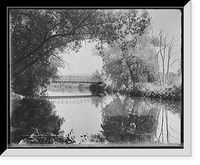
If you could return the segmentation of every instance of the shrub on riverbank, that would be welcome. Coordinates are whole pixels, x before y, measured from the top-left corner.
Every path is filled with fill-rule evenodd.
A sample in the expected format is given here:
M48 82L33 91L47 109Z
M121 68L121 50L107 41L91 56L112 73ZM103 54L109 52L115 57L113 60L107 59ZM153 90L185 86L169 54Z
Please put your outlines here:
M154 98L158 98L172 100L177 101L181 100L182 96L182 90L181 85L179 85L165 86L165 87L150 83L146 83L144 84L137 84L135 88L131 90L130 95L133 96L138 96Z
M129 95L133 97L139 97L156 98L165 99L169 100L180 101L182 97L182 89L181 85L177 85L163 86L165 87L158 85L160 84L146 83L139 83L134 86L136 87L130 88L125 88L119 89L110 87L104 90L108 93L116 92L121 94L124 95Z

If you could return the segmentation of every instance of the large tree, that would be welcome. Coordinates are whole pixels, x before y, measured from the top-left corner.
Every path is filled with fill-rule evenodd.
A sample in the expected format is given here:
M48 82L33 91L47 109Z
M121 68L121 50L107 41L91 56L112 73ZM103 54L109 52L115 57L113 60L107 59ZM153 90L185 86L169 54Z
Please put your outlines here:
M104 12L98 12L94 10L72 10L68 9L64 10L57 10L29 9L12 9L9 11L10 17L10 43L11 65L11 76L12 88L14 92L25 95L35 95L41 86L44 87L47 83L49 79L55 77L58 68L63 60L57 55L62 51L73 50L78 51L81 46L81 40L88 39L96 38L97 34L101 25L105 27L101 34L101 39L109 30L110 26L103 23L113 22L112 21L109 16L107 18Z
M150 24L150 16L147 11L144 10L139 12L136 9L133 13L125 15L127 16L122 18L122 25L117 28L116 32L118 36L117 40L111 43L107 44L104 48L104 50L100 52L104 63L103 67L105 75L111 79L114 86L118 88L124 86L128 88L130 87L134 87L135 83L140 82L146 82L144 81L152 82L156 80L156 74L158 71L158 60L154 50L150 47L151 41L148 35L148 28ZM126 22L123 21L125 18Z
M148 16L144 13L138 18L136 10L108 10L64 9L9 9L10 29L11 72L12 86L14 92L27 95L27 92L24 92L25 89L29 89L29 91L35 91L33 92L28 92L29 95L38 91L38 86L45 86L48 80L54 76L57 71L57 67L59 66L59 61L64 61L57 55L62 51L68 51L73 50L78 51L83 40L98 41L97 47L100 48L103 43L111 43L119 38L119 34L122 28L124 34L129 33L134 34L136 33L141 35L149 22ZM54 63L50 60L54 57ZM56 58L58 62L55 62Z

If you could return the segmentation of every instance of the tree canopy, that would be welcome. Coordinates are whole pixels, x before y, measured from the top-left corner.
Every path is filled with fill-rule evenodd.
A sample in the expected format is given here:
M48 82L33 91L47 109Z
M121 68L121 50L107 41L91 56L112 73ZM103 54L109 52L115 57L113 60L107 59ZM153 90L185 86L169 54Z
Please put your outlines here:
M112 80L112 85L118 88L124 86L128 88L134 86L135 83L140 82L154 82L157 78L158 66L158 59L156 53L150 46L152 41L148 34L148 27L150 24L150 17L146 11L144 11L138 14L137 11L134 16L130 15L126 16L131 19L135 16L135 20L141 19L142 20L139 24L128 21L125 25L131 26L135 25L137 30L127 32L127 28L118 29L118 39L106 46L100 53L102 57L104 63L103 68L105 75Z
M59 52L74 50L74 51L78 51L81 46L81 41L85 40L94 41L98 41L97 48L101 48L102 44L108 43L109 44L121 38L121 36L132 34L136 34L142 35L143 31L146 27L150 19L145 11L139 16L137 15L138 11L133 9L127 10L104 10L82 9L9 9L10 29L10 41L11 65L12 87L14 92L27 95L26 89L32 89L33 92L38 91L38 86L45 86L48 80L56 75L58 66L64 61L58 56Z
M153 81L154 78L151 73L155 71L151 64L146 63L145 60L138 58L136 54L136 46L143 43L142 47L150 41L144 39L145 33L151 22L150 16L146 10L126 9L128 10L94 9L10 9L10 39L11 47L10 51L11 55L11 70L12 88L15 93L26 95L33 95L39 91L40 87L45 87L51 78L55 78L58 71L58 67L62 67L64 61L59 55L60 52L78 51L82 45L82 41L86 40L90 42L95 41L97 50L100 52L105 63L104 68L107 72L110 65L112 71L115 72L120 81L127 86L130 82L134 83L141 80L137 75L144 75L148 81ZM109 46L111 49L115 49L121 53L121 57L115 59L102 54L103 50L105 46ZM144 54L153 54L151 50L146 48L141 51ZM115 80L115 75L112 73L112 79Z

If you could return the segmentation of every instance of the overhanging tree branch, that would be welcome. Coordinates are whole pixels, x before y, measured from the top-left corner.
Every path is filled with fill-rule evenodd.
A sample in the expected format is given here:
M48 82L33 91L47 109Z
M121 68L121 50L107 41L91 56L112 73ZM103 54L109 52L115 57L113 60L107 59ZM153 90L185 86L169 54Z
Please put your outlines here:
M171 58L173 55L178 53L179 52L181 51L178 51L171 54Z
M181 59L177 59L173 61L170 65L170 66L174 64L174 63L179 60Z
M59 57L54 54L52 54L53 56L57 58L68 66L68 69L71 70L69 64L68 63L64 61Z
M64 23L65 20L63 20L59 22L54 25L53 26L49 31L53 30L56 26L61 25L63 23Z
M14 68L17 64L26 59L32 55L40 49L47 41L51 39L50 37L46 39L46 37L40 44L40 45L31 52L29 53L25 56L21 58L14 63L13 64L12 68L13 66Z
M17 64L26 59L32 55L36 52L41 48L45 45L44 44L53 38L60 37L64 37L69 36L75 34L75 33L79 27L80 27L83 22L84 22L89 18L93 11L91 12L87 15L88 12L85 13L84 16L86 15L86 17L81 20L76 27L69 32L68 33L60 34L56 34L51 36L47 38L46 39L47 34L46 32L44 40L40 43L38 47L33 50L33 51L29 53L25 56L21 58L14 63L13 62L13 66L11 67L15 67Z
M13 78L14 78L20 74L24 71L29 68L35 64L45 56L41 56L37 58L27 65L21 69L17 72L13 74ZM49 50L45 52L44 55L45 55L51 51L52 50Z
M26 66L18 71L16 74L15 72L12 78L14 78L21 74L23 72L27 69L34 65L36 63L42 58L41 57L37 58Z

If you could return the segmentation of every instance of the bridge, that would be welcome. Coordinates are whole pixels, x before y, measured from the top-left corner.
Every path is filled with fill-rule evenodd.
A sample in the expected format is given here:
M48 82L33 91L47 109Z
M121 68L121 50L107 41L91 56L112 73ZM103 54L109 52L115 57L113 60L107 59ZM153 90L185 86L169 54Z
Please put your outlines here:
M73 75L71 76L60 76L59 79L51 81L51 83L62 83L60 84L65 83L95 83L100 82L93 79L92 80L92 76L89 75L85 76L79 76Z
M99 81L97 80L99 79L95 79L90 75L82 76L61 76L57 79L51 81L51 82L45 90L53 91L57 92L60 91L65 92L63 91L68 91L72 89L77 89L81 90L81 91L85 89L90 90L93 94L96 93L101 93L102 87L104 85L103 82Z

